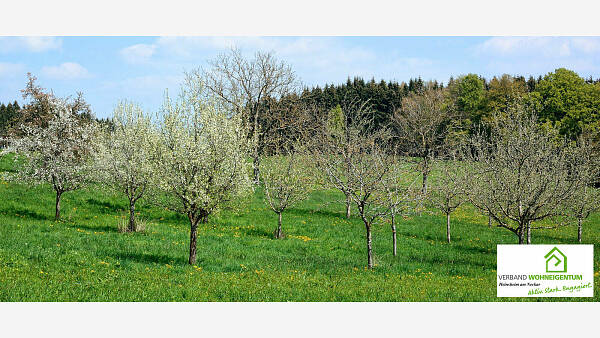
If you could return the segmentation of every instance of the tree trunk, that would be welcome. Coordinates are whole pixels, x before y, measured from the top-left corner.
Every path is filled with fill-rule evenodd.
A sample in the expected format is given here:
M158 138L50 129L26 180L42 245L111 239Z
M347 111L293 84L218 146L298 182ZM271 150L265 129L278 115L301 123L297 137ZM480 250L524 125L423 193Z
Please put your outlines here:
M275 239L279 239L283 238L282 225L282 213L278 213L278 226L274 233L275 235Z
M450 213L448 213L446 214L447 222L447 242L450 243L451 241L451 237L450 220Z
M350 197L348 194L346 197L346 218L349 219L351 215L351 202Z
M129 211L130 211L129 221L128 230L130 232L134 232L136 231L135 222L135 203L133 199L130 199L129 203L130 205Z
M367 243L368 264L368 269L373 269L374 264L373 263L372 244L372 238L371 227L367 225L366 224L366 229L367 233L366 237Z
M55 211L55 219L57 222L60 218L60 203L62 192L63 191L57 190L56 192Z
M196 261L197 241L197 223L196 225L192 224L191 226L190 237L189 259L189 264L191 265L195 265Z
M491 214L488 214L488 228L491 228L492 226L492 218Z
M254 184L259 184L260 180L260 156L259 158L256 154L253 159L253 178Z
M190 222L190 240L189 257L188 261L190 265L195 265L196 261L197 243L197 227L199 222L205 222L207 216L202 213L203 216L198 217L198 212L188 212L188 218Z
M421 216L424 208L424 199L428 192L428 173L424 171L422 173L423 178L422 181L422 195L419 201L418 207L419 211L418 210L418 215Z
M519 240L518 244L523 244L524 242L524 236L525 232L522 226L517 230L516 235L518 236Z
M578 218L578 242L581 243L582 241L582 219L580 218Z
M427 195L428 181L428 173L424 172L421 174L423 175L422 188L422 193L423 195Z
M519 226L517 230L517 234L519 237L519 244L523 244L525 240L526 225L522 223L519 223ZM522 203L519 199L518 205L519 215L519 219L521 219L522 213L523 215L522 208Z
M253 138L254 142L253 147L253 174L254 184L258 185L260 182L260 166L259 135L259 126L258 117L259 113L258 108L258 101L253 108L254 112L252 113L254 118L253 121Z
M392 214L391 219L391 224L393 244L393 256L396 256L397 254L397 242L396 231L395 220L395 216L396 215Z
M529 222L528 222L526 227L527 235L527 244L531 244L531 227Z

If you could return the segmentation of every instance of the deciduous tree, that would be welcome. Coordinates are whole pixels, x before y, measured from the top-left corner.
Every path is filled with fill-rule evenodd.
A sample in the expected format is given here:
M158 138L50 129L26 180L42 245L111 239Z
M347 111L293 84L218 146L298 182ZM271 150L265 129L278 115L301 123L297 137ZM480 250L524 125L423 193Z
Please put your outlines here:
M350 192L352 163L353 157L358 156L358 152L361 148L355 143L363 141L356 135L363 133L372 133L370 121L373 115L367 102L362 102L358 99L346 98L343 102L343 106L338 106L322 116L324 120L320 121L320 127L309 141L312 145L313 154L319 154L315 163L317 167L315 172L320 173L322 177L320 180L325 187L336 189L343 193L345 197L346 218L350 218L352 201Z
M240 50L234 48L230 52L220 55L209 62L210 67L203 72L207 89L218 97L231 111L242 115L243 120L247 128L248 136L253 140L250 154L253 160L254 180L258 184L259 174L259 166L265 143L263 131L260 126L261 114L266 113L261 108L262 101L269 98L278 100L287 95L296 92L299 87L298 80L290 65L277 59L273 53L257 52L252 59L244 57Z
M498 78L494 76L489 83L489 89L486 94L486 106L487 114L483 116L480 122L487 122L491 112L503 112L507 110L509 106L516 102L522 102L525 98L527 94L527 87L525 82L517 79L507 74L504 74Z
M368 110L361 110L362 114L356 116L361 116L345 126L342 133L331 133L331 129L325 129L320 136L316 138L311 150L317 168L331 186L343 191L357 209L358 215L363 222L366 232L367 256L367 268L372 269L374 265L372 239L372 228L374 224L389 214L390 207L388 197L390 182L395 177L391 174L396 163L389 149L390 138L387 130L372 131L364 128L367 124ZM363 107L360 103L357 107Z
M37 78L30 73L27 73L28 81L26 86L22 91L22 97L26 102L12 121L12 129L9 133L17 136L21 135L22 130L21 125L26 125L44 128L48 126L49 121L53 119L56 115L55 103L57 98L52 91L48 91L37 84ZM84 120L88 122L94 119L90 106L85 100L82 92L78 92L75 97L68 97L61 100L66 107L76 118Z
M596 188L600 180L600 161L598 149L591 134L585 131L579 137L577 141L577 154L575 159L576 163L575 167L582 182L568 205L570 215L577 220L577 226L578 242L582 243L583 222L594 212L600 210L600 188Z
M541 122L547 122L559 128L560 132L573 140L580 134L583 126L600 129L600 87L596 84L586 83L584 79L574 72L563 68L560 68L548 74L536 85L535 90L531 95L533 102L536 102Z
M467 172L462 161L454 160L455 156L440 160L436 160L434 167L439 170L439 174L434 181L428 195L426 198L430 205L444 213L446 217L446 239L449 244L451 241L451 214L465 201L464 190L467 180Z
M396 216L406 216L412 213L416 208L415 202L418 202L422 198L420 189L414 189L418 180L418 176L410 163L400 157L395 155L392 147L387 151L390 157L391 155L395 162L389 174L384 186L387 196L382 202L387 209L390 217L390 222L392 233L392 252L395 257L397 254L397 239Z
M162 117L159 127L159 140L158 159L155 163L160 187L175 199L164 200L165 207L184 214L188 217L190 228L189 264L195 264L196 257L197 228L199 223L205 223L209 216L233 200L251 190L251 183L248 176L249 170L246 156L248 144L241 117L224 108L217 99L205 86L204 79L197 74L188 74L178 99L173 101L167 94L162 110Z
M138 105L126 102L120 102L114 111L111 127L104 131L101 150L97 154L97 163L102 174L102 180L112 186L118 191L126 195L129 202L129 216L128 231L136 231L135 216L135 210L136 202L145 195L155 182L155 172L152 162L156 160L157 134L149 114L145 113Z
M9 151L13 150L24 157L26 161L16 161L21 165L18 175L21 179L38 183L46 182L51 184L56 193L55 214L55 220L60 219L60 205L62 194L79 188L88 180L92 166L92 155L96 150L97 129L94 123L82 121L73 111L73 107L63 100L52 97L48 102L48 110L53 117L48 121L46 126L39 126L31 124L21 126L21 137L14 137L9 140Z
M280 151L275 155L269 157L261 161L260 168L261 181L264 185L265 202L278 216L278 225L274 232L274 237L277 239L283 238L284 234L282 228L282 213L289 207L307 198L309 193L312 189L311 179L308 170L307 162L308 158L299 151L297 145L293 150L288 148Z
M414 159L417 163L416 167L422 175L422 191L424 195L427 193L428 181L431 170L432 161L438 155L447 132L446 126L449 121L449 116L448 112L445 108L445 95L443 90L435 89L429 89L422 92L412 94L402 100L402 108L394 113L392 120L392 124L395 128L397 136L401 143L402 148L405 149L407 155Z
M492 217L498 226L509 230L517 236L519 243L531 243L531 230L544 227L533 225L541 220L565 215L566 206L582 183L575 167L574 152L558 134L557 130L542 128L537 122L537 116L527 111L520 104L516 104L509 109L508 113L495 116L492 122L491 138L479 134L473 136L466 153L472 155L472 162L467 165L472 169L469 175L469 185L466 191L470 201L477 207Z

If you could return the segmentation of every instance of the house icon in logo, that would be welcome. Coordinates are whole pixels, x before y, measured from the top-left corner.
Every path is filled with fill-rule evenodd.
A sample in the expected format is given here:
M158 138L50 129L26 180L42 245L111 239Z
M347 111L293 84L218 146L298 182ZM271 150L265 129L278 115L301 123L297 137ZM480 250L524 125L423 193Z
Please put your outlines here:
M546 272L551 273L562 273L567 272L567 257L556 247L555 247L544 256L546 260Z

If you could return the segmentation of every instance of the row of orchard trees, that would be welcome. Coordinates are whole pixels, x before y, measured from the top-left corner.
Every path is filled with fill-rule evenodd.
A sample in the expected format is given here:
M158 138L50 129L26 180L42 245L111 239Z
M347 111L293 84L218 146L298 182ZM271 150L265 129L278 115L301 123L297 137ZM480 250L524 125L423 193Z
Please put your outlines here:
M187 215L190 225L190 247L189 264L195 264L197 227L222 206L250 190L251 186L247 157L249 145L240 115L228 114L218 99L208 93L201 78L190 74L183 85L179 96L173 99L167 95L160 114L154 115L146 113L135 104L123 102L116 107L112 123L104 126L80 119L68 101L52 97L48 103L49 113L53 115L47 126L25 125L21 135L10 139L7 151L14 151L26 158L15 157L20 168L16 178L29 181L50 183L56 192L56 219L60 219L60 203L62 194L94 181L109 184L128 198L130 214L128 228L131 232L136 230L135 213L136 202L143 197L156 197L155 201L165 208Z
M517 234L519 243L531 243L531 230L542 227L563 225L576 218L580 242L583 222L600 205L600 192L593 186L599 176L597 150L585 132L577 142L568 142L552 128L540 126L534 113L519 102L495 114L480 132L461 138L447 137L453 109L447 102L448 91L432 88L405 97L399 110L395 112L391 123L383 128L372 129L373 112L368 103L348 96L338 108L323 113L321 107L286 100L298 81L289 66L267 54L258 53L250 61L235 50L214 60L209 69L188 73L177 97L166 96L160 112L152 115L129 101L116 106L111 123L100 125L77 114L82 104L79 98L73 101L44 96L44 105L52 118L45 124L24 124L20 133L9 140L10 148L23 156L19 178L51 183L56 193L56 219L60 218L60 199L62 194L93 180L108 184L126 196L129 202L129 231L136 231L135 208L137 200L146 197L166 208L187 215L190 227L189 264L195 264L197 227L217 211L251 192L255 184L262 184L266 203L278 217L274 238L283 238L283 213L288 207L305 198L315 188L337 189L343 194L347 218L353 206L365 227L368 267L373 268L372 228L387 218L391 221L393 253L396 254L396 217L421 211L426 206L436 207L446 215L447 242L451 241L450 213L467 201L491 218L489 222Z
M584 130L575 141L560 135L559 129L546 124L540 124L534 107L522 100L512 100L505 108L497 111L471 135L458 134L452 122L456 107L446 99L451 93L440 90L427 90L419 94L412 95L404 99L402 109L394 113L392 125L403 146L409 150L422 181L421 196L427 203L443 212L447 218L447 239L450 243L450 214L463 203L469 202L489 217L489 223L513 232L518 238L519 243L531 243L531 230L566 225L574 219L578 225L578 241L582 240L582 224L592 213L600 208L600 171L598 135L592 128ZM429 189L428 178L434 168L438 169L438 181Z

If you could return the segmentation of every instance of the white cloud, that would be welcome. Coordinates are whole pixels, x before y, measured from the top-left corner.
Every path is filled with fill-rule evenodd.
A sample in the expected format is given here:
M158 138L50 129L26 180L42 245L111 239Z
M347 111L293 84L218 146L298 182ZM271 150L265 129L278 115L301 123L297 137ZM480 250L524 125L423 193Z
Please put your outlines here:
M141 57L147 58L161 54L168 57L189 58L195 58L200 53L219 51L224 51L233 47L239 48L244 52L253 52L257 50L272 51L281 57L308 57L336 56L336 61L358 58L371 58L373 54L358 47L349 47L341 45L336 38L321 37L317 38L305 37L284 38L278 37L159 37L153 44L139 44L130 46L121 50L122 54L134 54Z
M277 58L284 60L291 65L295 70L308 75L302 79L311 83L320 83L325 76L333 81L344 80L349 76L359 75L369 77L377 72L372 68L379 67L374 51L358 46L344 44L341 39L334 37L220 37L160 37L150 44L138 44L127 47L119 51L127 62L143 62L154 65L158 69L169 69L181 71L195 67L201 66L209 59L213 58L217 53L224 52L233 47L237 47L245 54L249 56L257 51L274 52Z
M18 75L24 75L24 71L25 67L23 64L18 63L10 63L0 62L0 76L3 77L7 77L5 78L12 77Z
M572 45L576 48L586 53L592 54L593 53L599 53L600 51L600 39L598 38L592 38L582 37L580 38L572 38L571 41Z
M598 65L600 58L600 37L493 37L476 46L474 50L474 57L483 57L487 64L488 71L495 74L509 73L514 74L543 74L564 66L579 73L597 73L600 69Z
M66 62L56 66L46 66L41 69L41 73L45 76L53 79L62 80L72 80L86 78L90 76L88 70L79 64L72 62Z
M421 76L425 79L435 79L440 73L447 74L439 63L432 59L410 55L397 51L391 51L381 54L367 46L352 43L336 37L160 37L143 48L152 51L152 55L145 59L159 69L169 69L179 71L205 65L205 61L214 57L216 53L224 52L234 46L240 48L243 53L249 56L256 51L273 51L278 59L284 60L291 65L306 85L319 85L343 82L349 77L359 76L367 79L406 80L411 77ZM139 79L141 84L151 79ZM132 50L139 45L131 45Z
M315 38L309 37L296 37L292 38L272 37L220 37L159 37L153 45L164 52L176 55L182 57L193 57L200 51L223 51L235 47L239 48L244 52L252 52L257 50L266 51L272 51L276 53L280 56L293 57L297 57L335 55L337 60L341 59L346 60L350 58L371 58L373 54L358 47L349 47L341 45L336 38L324 37Z
M596 37L492 37L476 47L476 53L504 56L541 55L545 57L553 57L560 58L569 57L575 54L591 54L600 51L600 38Z
M155 52L158 45L152 44L137 44L125 48L120 51L120 55L128 62L133 63L141 63L148 62Z
M53 37L23 37L22 40L24 45L31 51L36 52L40 52L54 49L58 49L62 46L62 42L59 38Z
M278 38L260 37L226 37L214 36L212 37L161 37L156 40L155 45L164 51L172 55L185 58L192 57L200 51L213 50L226 50L235 47L245 50L265 50L269 51L282 48L282 44L278 42Z
M6 52L22 51L23 50L31 52L42 52L50 50L56 50L61 48L62 44L62 39L55 37L0 37L0 50Z

